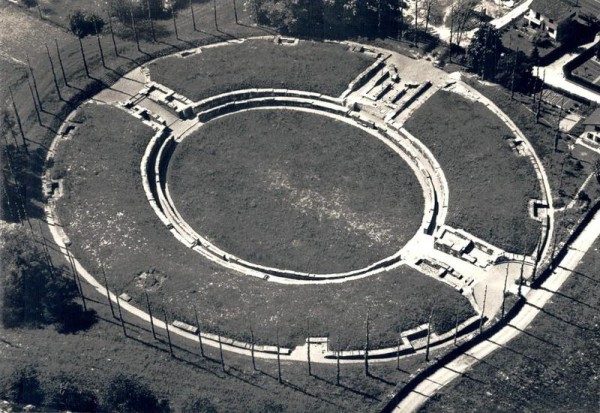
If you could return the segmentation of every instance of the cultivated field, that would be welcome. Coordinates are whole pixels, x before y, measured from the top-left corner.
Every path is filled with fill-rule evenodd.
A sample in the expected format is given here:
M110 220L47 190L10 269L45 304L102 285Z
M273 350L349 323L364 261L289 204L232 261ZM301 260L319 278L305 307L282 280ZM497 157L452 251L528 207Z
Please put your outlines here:
M509 252L530 254L534 249L539 235L539 224L528 216L528 200L539 197L539 187L533 167L528 158L517 156L511 149L507 139L512 133L499 118L482 104L474 102L454 93L440 91L419 108L406 124L406 129L423 142L431 151L441 165L448 180L450 196L447 224L463 229Z

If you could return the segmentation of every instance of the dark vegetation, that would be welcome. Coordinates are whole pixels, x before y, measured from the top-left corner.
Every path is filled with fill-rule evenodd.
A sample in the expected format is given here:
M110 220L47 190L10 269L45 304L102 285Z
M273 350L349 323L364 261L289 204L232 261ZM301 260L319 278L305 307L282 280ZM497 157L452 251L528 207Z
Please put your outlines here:
M349 51L345 45L301 41L297 46L285 46L262 40L248 40L241 44L232 44L203 50L202 53L184 58L173 56L158 60L149 65L150 73L152 79L173 89L194 101L230 91L251 88L286 88L321 93L332 96L339 96L346 90L350 82L373 62L372 58L360 53Z
M478 75L484 80L492 81L502 85L510 90L523 91L531 91L534 86L533 83L532 66L536 63L533 58L520 51L507 50L503 45L501 32L489 24L483 24L475 33L466 52L466 62L470 71Z
M423 218L423 202L422 189L413 171L404 160L385 144L361 129L321 115L289 110L256 110L219 118L209 123L178 146L169 164L168 186L176 208L195 230L226 251L243 259L266 266L312 273L344 272L365 267L394 254L417 233Z
M59 215L72 241L74 254L88 270L102 279L98 260L103 259L111 286L120 292L126 290L141 307L145 308L144 291L148 291L152 303L158 308L164 307L174 317L195 325L193 306L197 307L203 329L215 333L218 327L224 336L250 341L251 325L258 342L273 344L277 327L282 346L291 346L301 343L306 337L307 320L311 321L311 334L317 336L329 335L332 326L343 326L340 339L353 348L363 346L362 335L357 336L356 331L362 331L368 306L371 314L372 346L377 347L396 344L398 330L416 326L426 322L432 305L436 302L436 331L446 331L453 327L456 301L460 299L460 319L466 319L473 314L470 304L451 287L425 276L406 266L374 276L340 284L288 286L234 273L206 260L196 252L176 241L171 233L162 225L147 201L142 188L139 166L145 146L153 133L149 128L123 111L112 107L89 105L83 108L83 122L73 138L57 148L56 171L65 178L65 195L59 199Z
M105 24L104 20L100 17L94 14L88 15L84 12L79 10L69 16L70 28L71 30L77 37L82 38L88 35L99 33L101 33L103 28Z
M49 260L47 253L41 245L23 231L23 227L13 226L2 228L0 234L0 244L2 248L0 252L1 283L0 310L1 321L5 328L13 328L22 327L35 328L54 323L60 332L70 332L89 327L94 321L93 313L84 311L80 304L73 302L78 295L77 283L71 278L67 278L65 268L53 266Z
M172 411L201 412L206 411L263 412L270 408L279 411L300 411L323 412L340 411L357 412L378 411L381 405L389 398L394 385L408 380L410 371L414 371L423 365L423 356L402 359L398 371L395 363L370 365L371 377L365 377L362 364L341 366L341 384L337 387L335 365L312 365L313 376L308 376L306 363L282 363L283 384L277 383L277 365L275 361L256 359L257 370L253 371L250 358L224 352L226 371L221 370L218 348L205 347L206 358L201 357L195 344L172 335L175 357L170 357L165 332L159 331L158 340L153 340L149 326L124 313L128 337L123 336L119 322L112 318L108 305L84 285L92 306L98 313L100 321L82 334L61 335L52 328L34 329L0 329L0 349L2 356L0 367L0 399L19 403L23 406L30 403L35 405L34 411L52 411L56 409L87 412L129 411L142 412L165 412L167 406Z
M483 105L450 92L440 91L433 96L418 109L406 124L406 129L423 142L432 152L440 164L448 180L450 198L447 223L452 226L463 229L507 251L517 253L531 253L535 247L540 233L539 224L528 216L528 200L539 197L540 190L533 167L528 158L518 156L510 147L508 139L512 136L506 125L492 112Z
M31 329L0 329L0 399L40 402L34 410L50 411L56 409L79 411L94 411L94 406L103 405L103 394L117 371L126 372L127 376L148 386L160 402L168 398L171 409L197 411L197 407L227 411L262 412L268 409L288 411L360 411L377 410L380 403L390 395L392 384L408 380L408 371L413 371L422 363L422 357L401 361L400 367L379 364L371 367L372 377L365 377L361 366L342 366L341 386L335 386L335 371L326 365L313 367L314 377L308 377L305 364L282 364L284 385L277 384L276 366L273 362L257 361L258 372L253 372L249 360L225 353L227 374L221 371L217 351L208 351L208 359L199 358L193 344L175 342L175 358L169 358L164 332L154 341L147 325L125 315L128 337L123 337L121 328L111 316L108 306L83 283L86 295L92 299L90 306L97 311L101 320L85 332L63 335L51 327ZM23 32L21 25L14 25L13 43L25 39L25 43L17 44L13 56L24 61L27 50L33 64L43 105L38 121L23 66L8 59L0 59L3 80L0 91L4 100L9 99L7 84L12 87L30 155L20 170L15 171L18 177L17 185L26 196L26 206L35 228L42 211L39 178L47 148L59 125L71 109L100 89L110 84L119 76L153 56L219 40L264 33L263 28L253 29L243 25L251 20L238 8L241 24L235 24L231 2L217 1L218 29L214 25L211 4L196 10L196 18L201 31L193 31L190 15L181 10L178 17L179 38L173 35L171 21L162 22L158 28L163 34L157 43L140 41L141 50L137 50L135 42L123 40L116 24L118 56L110 49L110 34L101 37L107 67L102 67L95 36L82 39L90 72L89 76L84 72L77 39L64 38L66 31L54 30L54 22L68 30L67 17L73 5L80 6L79 0L42 3L42 20L35 9L26 14L8 2L3 6L35 22L36 30ZM57 96L44 42L57 37L68 81L66 86L59 77L62 99ZM19 139L17 151L22 151L18 126L12 127L3 121L0 125L1 134L11 141L13 135ZM2 161L4 185L16 185L5 157ZM86 2L86 11L102 15L102 10L96 9L101 2ZM18 382L8 391L4 385L7 381ZM23 369L33 371L21 380ZM14 121L14 113L8 106L6 111ZM56 66L57 58L55 51L50 49ZM25 218L13 214L13 220L18 221Z
M534 411L558 411L589 412L597 410L600 392L597 376L600 365L600 315L598 305L598 288L600 281L597 270L600 265L600 242L596 241L577 268L559 291L524 332L508 344L506 349L500 349L481 361L463 378L452 383L429 401L421 411L426 412L475 412L483 410L493 412Z
M400 9L407 6L400 0L366 0L360 1L344 0L336 1L314 0L306 0L291 2L286 2L279 0L255 0L250 2L260 24L271 26L284 33L320 38L344 38L356 36L372 37L377 36L396 36L402 23L399 19L400 15Z

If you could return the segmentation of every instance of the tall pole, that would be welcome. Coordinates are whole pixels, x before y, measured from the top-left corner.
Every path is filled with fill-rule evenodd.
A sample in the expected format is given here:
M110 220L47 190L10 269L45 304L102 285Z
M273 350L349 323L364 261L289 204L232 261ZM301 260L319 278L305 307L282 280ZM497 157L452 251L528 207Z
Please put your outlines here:
M224 357L222 343L220 331L220 329L218 329L218 339L220 356L221 368L224 373L226 372L224 361Z
M47 242L43 232L41 221L38 221L38 225L44 248L44 254L48 265L51 271L52 276L54 277L55 273L54 272L55 269L51 259Z
M89 71L88 67L84 50L81 38L78 37L80 48L81 53L85 70L87 76L90 77Z
M111 33L111 37L115 54L118 58L119 54L115 38L112 22L112 18L109 12L107 12L107 18L109 25L109 29Z
M60 66L64 82L65 86L69 86L64 68L60 52L57 40L56 38L55 41L56 50L59 62L59 66Z
M415 22L414 41L414 47L418 46L417 45L418 37L418 0L415 0Z
M96 36L100 54L102 64L105 69L106 67L106 65L104 56L101 42L98 30L96 21L94 21L95 31Z
M252 1L255 17L256 24L258 27L259 23L259 10L258 5L256 0L250 0Z
M524 256L521 265L519 282L518 289L518 294L520 298L522 295L522 287L524 280L524 270L525 258Z
M163 309L163 311L165 326L168 340L169 350L170 356L172 357L174 356L171 339L170 335L168 319L167 317L166 310Z
M111 299L110 293L108 285L107 279L103 262L101 260L101 267L104 279L105 289L106 289L106 293L113 318L117 318L116 317Z
M277 355L278 375L278 381L281 385L282 381L283 383L282 378L281 370L280 351L280 347L279 338L278 327L276 330L276 339Z
M171 3L171 14L173 22L175 35L176 39L179 39L177 26L176 21L176 19L173 6Z
M75 265L74 256L73 258L68 248L66 248L68 258L70 262L73 275L75 282L81 297L84 310L85 311L87 311L87 307L85 298L81 282L79 278L79 275Z
M152 333L153 334L153 338L156 340L156 334L153 317L150 303L147 291L144 291L147 305L147 308L150 320Z
M428 323L427 336L426 346L425 359L427 361L429 361L430 345L431 336L432 328L432 323L434 311L434 308L432 308L430 314Z
M557 152L558 150L558 143L560 135L560 123L562 119L563 114L564 96L561 101L560 109L558 118L557 120L555 137L554 142L554 151ZM561 176L562 178L562 173Z
M545 84L545 78L546 74L545 69L543 75L543 76L540 93L538 98L538 102L536 114L536 122L538 122L541 114L541 109Z
M190 0L189 3L190 10L192 19L193 26L193 30L196 31L197 31L195 16L194 11L192 0Z
M29 87L33 103L34 103L34 109L35 109L39 125L41 126L42 124L40 113L36 99L34 91L32 87L31 82L29 82L29 73L27 73L27 79L28 87Z
M130 9L130 15L132 24L132 28L137 47L137 50L141 52L140 46L139 44L139 40L135 23L135 20L133 12L131 8Z
M197 329L197 333L199 341L200 355L203 357L205 357L204 353L202 337L201 332L201 326L199 321L197 309L195 309L195 316Z
M479 334L481 334L483 329L484 316L486 303L487 295L487 284L485 287L484 293L484 297L482 309L480 318L479 329Z
M43 105L39 95L36 79L32 68L30 62L29 56L26 56L27 64L28 64L29 72L31 73L31 77L33 82L35 93L36 96L39 103L39 106L42 111L43 109Z
M367 310L366 323L366 337L364 349L364 364L365 374L367 377L370 376L369 369L368 355L369 345L369 324L370 320L369 317L369 313Z
M456 302L455 317L454 342L455 347L457 344L458 331L459 323L459 312L460 302L457 298Z
M65 248L67 254L67 258L72 272L73 280L75 283L79 291L79 284L77 283L76 272L74 264L68 247L66 245Z
M213 5L214 17L215 27L217 31L219 30L218 26L217 11L216 0L213 0Z
M119 319L122 327L123 332L125 337L127 337L127 334L125 326L121 308L120 303L120 299L118 293L115 293L118 311L119 315Z
M238 22L238 16L237 9L236 0L232 0L233 2L233 6L235 21L237 25Z
M310 320L307 320L307 352L308 368L308 372L309 376L312 376L311 361L311 351L310 332Z
M509 266L507 263L506 273L504 281L502 300L501 318L503 319L505 314L505 304L506 294L507 284L509 272Z
M400 361L401 345L402 341L401 334L401 330L398 335L397 344L397 361L396 366L397 370L400 370Z
M404 10L402 6L400 6L400 20L398 30L399 39L397 40L401 40L403 38L404 32Z
M257 370L256 366L255 357L255 340L253 330L251 325L250 329L251 337L251 355L252 361L253 371L256 371Z
M513 67L511 79L511 100L514 99L515 87L516 68L517 68L518 55L519 49L517 48L515 52L514 58L514 62Z
M151 31L152 37L154 42L156 42L156 38L153 20L151 10L150 4L150 0L146 0L147 4L148 12L148 18L150 22ZM195 20L194 22L194 30L195 28ZM193 11L192 13L192 19L193 17ZM191 4L191 0L190 1L190 6Z
M11 87L9 85L9 91L11 98L13 109L15 113L16 118L19 129L22 139L23 144L22 145L26 153L29 154L27 144L22 125L20 116L18 112L12 91Z
M52 58L51 57L49 49L47 44L45 44L45 49L46 47L47 54L51 67L51 69L53 76L55 87L57 94L60 100L63 100L60 90L56 74L55 69Z
M340 384L340 353L339 348L336 352L336 385L339 386Z

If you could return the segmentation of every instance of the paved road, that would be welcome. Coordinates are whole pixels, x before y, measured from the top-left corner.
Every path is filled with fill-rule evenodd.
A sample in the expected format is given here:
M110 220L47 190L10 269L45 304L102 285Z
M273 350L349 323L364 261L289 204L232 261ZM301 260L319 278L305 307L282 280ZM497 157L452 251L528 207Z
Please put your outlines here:
M526 297L527 303L521 312L505 327L489 339L481 343L438 370L422 382L406 397L398 405L394 411L404 413L417 411L429 398L453 380L459 377L481 359L485 357L497 349L504 346L524 330L534 319L538 315L542 308L560 288L593 244L600 234L600 212L598 212L590 223L572 245L556 271L543 283L543 289L530 290Z
M600 94L582 86L565 78L563 71L563 66L578 56L580 52L566 54L548 66L543 67L534 67L533 72L538 78L543 79L545 83L553 87L581 97L591 102L600 103ZM593 41L580 47L579 49L587 49L593 46L600 40L599 35Z

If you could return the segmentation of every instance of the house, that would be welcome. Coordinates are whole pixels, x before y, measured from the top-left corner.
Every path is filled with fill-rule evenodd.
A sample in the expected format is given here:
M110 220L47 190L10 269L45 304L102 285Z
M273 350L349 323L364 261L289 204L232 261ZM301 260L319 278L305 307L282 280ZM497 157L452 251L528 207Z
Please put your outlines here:
M585 128L583 133L581 137L590 141L597 144L600 144L600 108L598 108L588 117L581 123Z
M562 41L564 37L570 34L574 25L578 25L588 27L595 25L600 17L600 0L533 0L525 17L530 27L544 31L552 38L556 40Z

